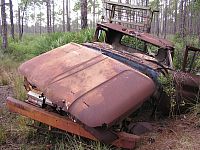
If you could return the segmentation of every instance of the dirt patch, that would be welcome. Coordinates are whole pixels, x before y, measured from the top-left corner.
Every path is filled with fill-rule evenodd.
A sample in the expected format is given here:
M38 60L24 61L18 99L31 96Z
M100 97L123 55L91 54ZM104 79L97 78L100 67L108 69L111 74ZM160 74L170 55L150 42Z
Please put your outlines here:
M199 150L200 146L200 140L199 142L200 136L200 131L199 120L197 117L193 117L193 115L182 115L175 119L167 119L152 123L153 127L154 127L153 131L143 136L141 142L138 146L137 150L187 150L185 149L192 150Z

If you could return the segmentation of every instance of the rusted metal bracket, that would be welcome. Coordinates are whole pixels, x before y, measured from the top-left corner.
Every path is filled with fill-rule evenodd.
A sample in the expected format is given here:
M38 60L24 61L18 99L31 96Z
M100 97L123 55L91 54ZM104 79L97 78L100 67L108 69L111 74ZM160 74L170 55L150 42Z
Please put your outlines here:
M151 28L151 24L153 17L154 12L157 12L157 10L153 10L149 7L145 6L136 6L129 4L122 3L104 0L103 2L106 16L108 22L116 24L122 24L125 26L129 26L132 28L141 30L145 32L149 33Z
M53 127L66 131L73 134L87 138L93 140L97 141L98 139L92 133L88 132L84 126L84 125L74 122L66 116L62 116L56 113L48 111L44 109L40 108L19 100L17 100L11 97L8 97L7 100L7 106L10 111L17 113L30 118L37 121L41 122ZM113 133L117 135L118 138L110 143L108 143L118 147L130 149L134 148L136 143L140 138L139 136L123 132L114 132L113 130ZM104 136L103 134L102 137Z
M182 68L182 71L185 72L186 72L186 67L188 60L189 51L193 51L194 53L191 64L194 62L195 58L197 52L200 52L200 49L190 46L186 46L184 57ZM190 68L192 67L191 65ZM190 70L191 72L191 69Z

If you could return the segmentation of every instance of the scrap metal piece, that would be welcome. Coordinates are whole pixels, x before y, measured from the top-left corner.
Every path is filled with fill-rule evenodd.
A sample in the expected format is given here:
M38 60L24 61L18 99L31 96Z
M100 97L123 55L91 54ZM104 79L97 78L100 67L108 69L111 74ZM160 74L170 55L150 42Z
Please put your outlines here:
M196 56L197 51L199 53L200 53L200 49L199 49L195 47L190 46L186 46L184 57L182 67L182 71L185 72L190 72L192 67L191 65L193 64ZM188 62L189 52L194 52L191 64L190 65L189 71L186 71L186 66Z
M32 91L29 91L27 94L29 98L28 97L28 101L33 103L42 107L45 100L45 104L52 106L53 106L52 102L48 99L46 97L42 96L41 95L36 93Z
M145 32L147 32L149 33L151 28L151 24L153 17L154 12L158 12L157 10L153 10L149 7L145 6L135 6L132 4L127 4L123 3L104 0L103 3L105 11L105 17L106 21L111 23L120 24L124 26L124 27L128 26L135 29Z
M89 139L97 141L98 139L92 134L97 134L95 133L90 131L85 125L80 123L74 122L66 116L61 116L55 113L48 111L44 109L40 108L34 106L15 99L8 96L7 101L7 106L10 111L15 112L28 117L35 120L46 124L53 127L72 133ZM115 132L117 133L112 132L117 135L116 136L117 138L113 140L111 140L109 144L116 145L114 146L130 149L134 148L136 143L140 138L140 137L135 135L122 132ZM99 132L97 131L99 130L93 129L98 132L99 135L99 136L104 137L105 132Z
M110 29L118 32L119 33L123 33L123 35L128 35L138 37L136 38L146 42L147 43L149 43L155 46L157 46L161 48L168 48L172 50L173 50L173 46L172 42L168 41L168 40L156 37L148 33L142 32L138 32L137 30L129 28L126 28L126 30L124 30L124 27L118 24L106 23L102 23L100 24L101 23L97 24L97 29L100 28ZM113 36L112 35L112 32L110 32L109 37Z
M133 128L132 126L131 133L132 133L136 135L141 135L147 132L152 131L153 128L151 124L147 122L138 122L138 124L137 122Z

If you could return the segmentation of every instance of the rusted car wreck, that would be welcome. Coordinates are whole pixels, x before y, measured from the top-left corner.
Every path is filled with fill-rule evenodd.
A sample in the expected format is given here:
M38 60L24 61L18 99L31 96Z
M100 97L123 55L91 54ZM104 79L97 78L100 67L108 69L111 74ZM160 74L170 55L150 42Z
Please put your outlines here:
M50 51L34 58L24 63L20 66L19 71L24 77L24 84L28 94L28 99L24 102L15 99L11 97L7 98L7 106L11 112L15 112L51 126L74 134L94 140L98 140L107 144L111 144L120 147L129 149L133 148L140 137L132 133L127 128L127 121L125 126L122 122L135 111L146 101L152 99L159 102L163 97L163 91L159 82L158 78L160 74L166 75L173 72L173 68L172 59L173 61L174 48L172 43L166 40L152 36L148 33L138 31L118 24L106 23L97 24L93 43L85 43L81 45L73 43L68 44ZM188 86L195 89L191 91L196 94L200 84L200 79L199 75L194 75L194 80L189 77L188 82L183 82L186 84L185 93L188 93ZM150 51L153 46L154 51ZM194 51L200 51L195 49Z

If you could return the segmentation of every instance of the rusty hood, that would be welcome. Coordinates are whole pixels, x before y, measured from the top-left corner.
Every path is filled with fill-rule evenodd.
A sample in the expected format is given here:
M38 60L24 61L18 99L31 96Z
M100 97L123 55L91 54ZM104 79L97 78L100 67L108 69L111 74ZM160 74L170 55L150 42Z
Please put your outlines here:
M45 96L55 104L75 117L83 123L91 127L96 127L105 124L111 125L116 121L136 110L144 101L152 95L155 90L154 82L150 78L134 69L111 58L104 55L99 52L81 45L71 43L55 49L36 57L22 64L19 69L20 73L27 78L28 82L44 93Z

